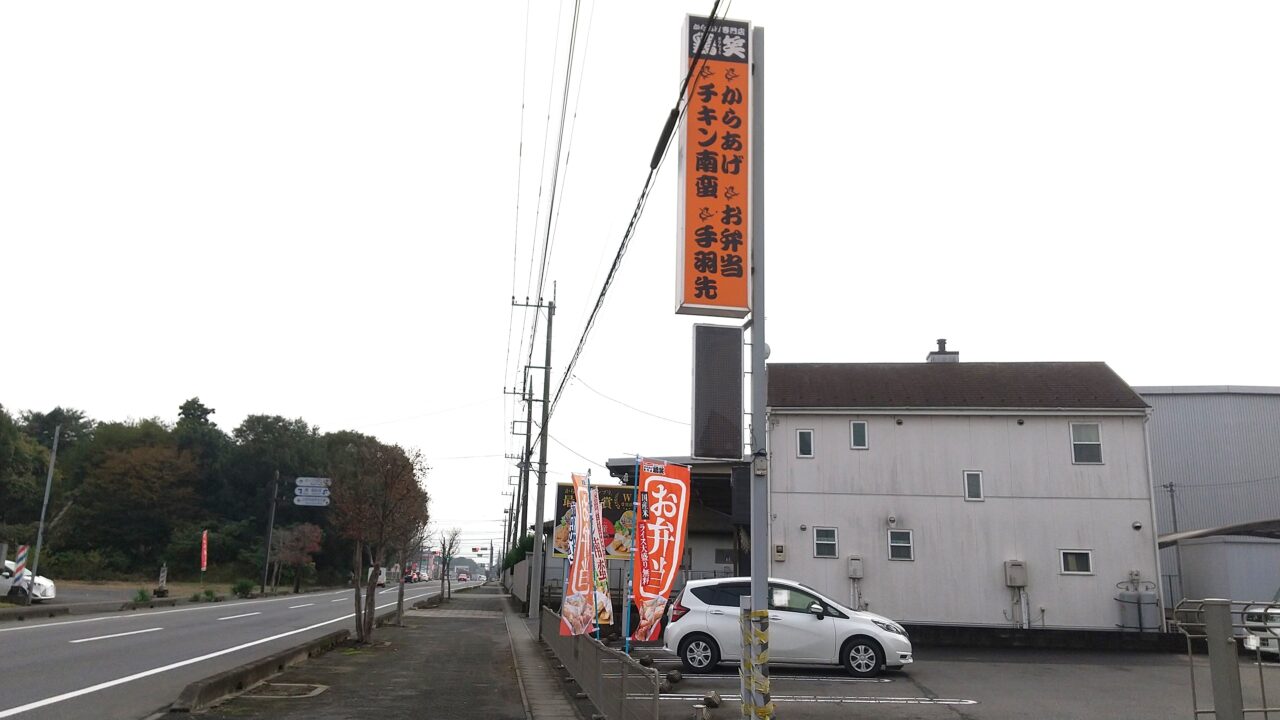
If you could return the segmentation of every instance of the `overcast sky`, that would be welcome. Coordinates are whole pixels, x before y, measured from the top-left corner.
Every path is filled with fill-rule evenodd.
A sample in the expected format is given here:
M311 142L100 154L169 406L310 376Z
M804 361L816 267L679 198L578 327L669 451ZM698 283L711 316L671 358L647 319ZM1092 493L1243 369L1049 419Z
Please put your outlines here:
M175 416L182 400L199 395L227 431L252 412L301 417L327 431L351 428L425 451L433 468L428 482L438 526L462 526L470 538L500 537L514 409L502 390L515 384L529 351L526 312L511 310L510 296L526 297L544 243L573 2L177 2L0 4L0 290L4 298L0 401L11 411L73 405L98 420ZM728 13L767 28L767 202L769 343L774 361L920 361L940 336L967 361L1104 360L1132 384L1280 384L1275 281L1280 248L1280 4L1272 2L735 2ZM547 278L557 288L552 385L558 384L633 208L657 135L679 89L682 16L710 11L711 1L581 2ZM691 324L700 320L674 315L677 193L674 154L664 168L580 363L551 423L550 468L555 482L615 455L689 453Z

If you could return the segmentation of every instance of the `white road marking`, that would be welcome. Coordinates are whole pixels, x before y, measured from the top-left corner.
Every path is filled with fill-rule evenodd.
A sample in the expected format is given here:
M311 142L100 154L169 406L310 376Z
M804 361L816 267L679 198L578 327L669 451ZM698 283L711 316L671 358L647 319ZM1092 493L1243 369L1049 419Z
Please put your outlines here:
M72 644L81 643L113 638L152 632L161 630L163 628L155 627L154 628L106 635L69 641Z
M285 601L298 599L295 597L275 598L224 603L213 603L203 604L199 607L191 607L172 610L150 611L141 611L130 614L107 615L100 617L94 617L77 620L71 620L4 628L0 628L0 633L93 622L126 619L135 619L160 615L217 609L224 610L229 607L241 607L252 605ZM349 589L335 592L318 594L322 596L349 592Z
M331 603L342 602L348 599L349 598L338 598L330 601Z
M232 653L237 651L301 633L353 618L354 612L346 615L294 630L289 631L210 653L90 686L82 689L71 691L0 711L0 719L11 717L27 712L130 682ZM389 607L396 603L387 603L380 606L375 606L375 610ZM405 600L428 596L435 593L425 593Z
M258 612L254 612L241 614L230 616L218 618L218 621L222 621L242 618L262 614L259 610Z
M772 702L788 702L842 704L896 704L919 705L977 705L977 700L942 698L914 697L841 696L789 695L770 695ZM703 698L701 694L683 693L667 693L660 696L664 700L697 700ZM742 700L739 694L722 694L721 699L727 702ZM639 698L652 697L651 695L636 694L628 696Z
M311 606L312 606L316 603L304 603L306 604L302 604L293 606L289 606L288 609L294 609L306 607Z

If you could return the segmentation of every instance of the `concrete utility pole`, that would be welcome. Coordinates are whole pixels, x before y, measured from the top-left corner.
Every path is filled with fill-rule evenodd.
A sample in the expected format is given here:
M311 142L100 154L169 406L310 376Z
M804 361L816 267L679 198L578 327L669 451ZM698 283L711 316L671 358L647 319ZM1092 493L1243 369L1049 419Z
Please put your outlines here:
M751 524L751 622L761 642L752 644L753 655L767 656L768 630L769 522L769 463L767 445L767 365L765 283L765 172L765 133L764 30L757 26L752 29L753 76L752 91L754 95L751 123L752 159L751 247L752 259L751 366L751 448L753 453L750 514ZM753 663L752 706L760 718L771 717L769 667L766 661Z
M1175 534L1179 532L1175 492L1175 485L1172 481L1161 486L1168 491L1172 516L1172 527ZM1174 542L1175 560L1178 576L1178 586L1177 597L1181 598L1183 594L1182 590L1183 586L1183 574L1180 549L1180 543ZM1175 601L1171 595L1170 602ZM1172 586L1169 591L1172 593Z
M271 495L269 513L269 529L264 560L263 577L261 587L261 593L265 595L265 589L267 582L270 565L271 547L274 525L274 520L277 502L279 471L276 469L271 489ZM357 577L356 581L357 583L361 580Z
M34 587L34 579L38 574L47 509L50 497L51 485L55 467L60 434L61 424L55 426L55 431L48 470L46 484L41 513L34 559L32 565L32 587ZM27 593L27 602L29 605L31 594Z
M544 520L545 491L549 434L551 354L552 348L552 330L555 304L554 299L547 304L547 325L545 359L543 368L544 374L542 408L542 420L540 429L539 468L536 498L532 564L530 575L531 582L529 612L528 617L540 617L541 595L543 576L543 569L545 565L542 528ZM540 620L537 624L539 640L542 636Z

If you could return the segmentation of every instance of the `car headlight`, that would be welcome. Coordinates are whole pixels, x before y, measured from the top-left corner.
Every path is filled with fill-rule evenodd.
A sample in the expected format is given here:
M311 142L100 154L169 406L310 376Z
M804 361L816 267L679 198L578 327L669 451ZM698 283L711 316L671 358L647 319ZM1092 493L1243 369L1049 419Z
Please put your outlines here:
M901 635L905 637L907 634L904 628L895 623L889 622L883 622L876 620L871 621L881 629L887 632Z

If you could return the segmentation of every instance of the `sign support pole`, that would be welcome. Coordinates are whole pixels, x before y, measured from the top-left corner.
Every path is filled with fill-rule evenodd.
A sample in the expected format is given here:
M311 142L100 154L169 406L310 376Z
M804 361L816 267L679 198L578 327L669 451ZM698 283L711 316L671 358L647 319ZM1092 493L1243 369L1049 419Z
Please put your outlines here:
M271 495L269 513L269 527L264 560L263 577L261 587L262 594L265 595L265 589L268 577L270 565L271 545L274 526L274 520L277 501L279 473L276 469L271 489Z
M757 718L768 719L773 717L767 656L768 640L769 510L769 489L767 443L767 367L765 284L765 260L764 89L764 29L756 25L752 30L751 40L753 61L752 74L751 160L752 290L751 335L751 448L754 456L751 485L750 536L752 655L750 704Z

